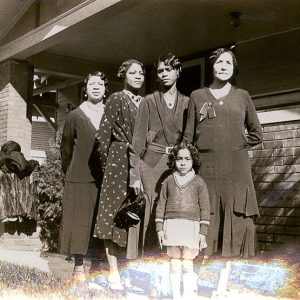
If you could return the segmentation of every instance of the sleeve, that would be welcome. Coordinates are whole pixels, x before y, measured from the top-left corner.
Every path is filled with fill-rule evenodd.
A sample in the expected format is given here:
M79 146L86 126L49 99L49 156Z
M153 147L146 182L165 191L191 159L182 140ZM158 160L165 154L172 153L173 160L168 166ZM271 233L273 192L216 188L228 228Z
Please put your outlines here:
M95 150L100 158L102 168L105 168L107 163L107 158L112 136L112 129L114 121L117 119L119 113L120 107L120 100L117 94L114 94L109 97L105 109L104 114L100 123L99 129L96 134L95 139L96 137L96 145Z
M71 161L73 152L74 145L74 141L76 138L76 116L72 110L67 116L64 127L62 137L61 145L60 149L62 162L62 168L64 173L66 173Z
M208 192L207 187L203 179L200 178L199 190L198 194L198 198L200 210L200 234L202 234L207 235L208 229L208 227L210 223L210 209L209 196Z
M188 110L186 126L183 138L183 140L185 140L191 143L193 142L195 127L196 118L195 115L195 95L196 94L192 93L190 98L188 106Z
M130 153L130 185L135 184L133 183L140 179L139 166L141 157L144 151L146 146L147 136L149 130L148 123L149 125L150 114L148 105L145 97L141 102L137 114L134 129L133 137L132 142L132 146L133 150Z
M164 216L167 199L167 180L166 180L162 183L162 187L160 193L159 199L157 204L155 217L156 229L157 232L163 230L163 226Z
M263 139L262 128L259 120L257 114L254 104L249 94L247 92L247 109L246 114L245 125L247 129L247 144L249 148L261 143Z

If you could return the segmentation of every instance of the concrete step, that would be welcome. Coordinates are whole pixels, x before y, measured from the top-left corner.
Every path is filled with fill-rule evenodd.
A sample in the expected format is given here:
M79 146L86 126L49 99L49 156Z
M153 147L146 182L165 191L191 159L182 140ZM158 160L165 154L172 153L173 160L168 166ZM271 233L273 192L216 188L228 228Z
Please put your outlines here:
M4 249L15 250L34 251L41 250L43 246L43 245L39 238L39 233L40 229L38 228L37 227L37 231L33 233L33 234L29 236L23 233L19 234L17 232L12 235L13 234L6 233L2 234L2 235L0 239L0 244Z

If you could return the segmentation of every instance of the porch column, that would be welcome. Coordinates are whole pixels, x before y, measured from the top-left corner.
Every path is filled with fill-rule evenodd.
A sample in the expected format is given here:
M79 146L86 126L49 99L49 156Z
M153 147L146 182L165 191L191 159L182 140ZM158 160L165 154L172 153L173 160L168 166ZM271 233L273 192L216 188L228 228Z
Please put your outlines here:
M32 102L31 104L33 85L33 67L26 62L9 59L0 63L0 146L7 141L12 140L20 144L22 151L27 159L30 159L31 141L31 132Z

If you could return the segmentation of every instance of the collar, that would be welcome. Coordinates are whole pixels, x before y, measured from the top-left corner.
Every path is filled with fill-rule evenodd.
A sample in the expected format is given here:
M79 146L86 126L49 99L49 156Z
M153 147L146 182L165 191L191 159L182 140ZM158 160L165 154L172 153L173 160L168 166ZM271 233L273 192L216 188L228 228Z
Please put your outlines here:
M183 175L182 175L177 171L178 170L174 171L173 175L174 173L174 176L183 177L187 177L191 176L191 177L196 174L195 173L194 169L191 169L187 174Z
M176 171L173 173L174 179L178 187L182 188L189 184L194 178L196 175L195 176L195 172L192 168L188 173L184 175L179 175L181 174L177 171Z
M130 97L131 100L137 103L139 103L141 101L142 97L139 95L134 95L131 91L124 89L123 88L123 92Z
M98 112L103 110L105 106L102 101L95 104L94 104L91 102L87 100L88 101L83 102L82 105L87 107L89 109L93 111L97 111Z

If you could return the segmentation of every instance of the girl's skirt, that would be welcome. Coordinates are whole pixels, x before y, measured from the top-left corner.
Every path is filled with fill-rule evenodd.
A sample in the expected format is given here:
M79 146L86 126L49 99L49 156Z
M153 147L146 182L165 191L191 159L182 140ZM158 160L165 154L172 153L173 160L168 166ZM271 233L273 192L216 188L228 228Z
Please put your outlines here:
M181 219L175 218L177 219L165 219L164 224L164 235L163 246L180 246L187 247L193 249L199 249L199 239L200 225L199 221L189 220L185 219Z

